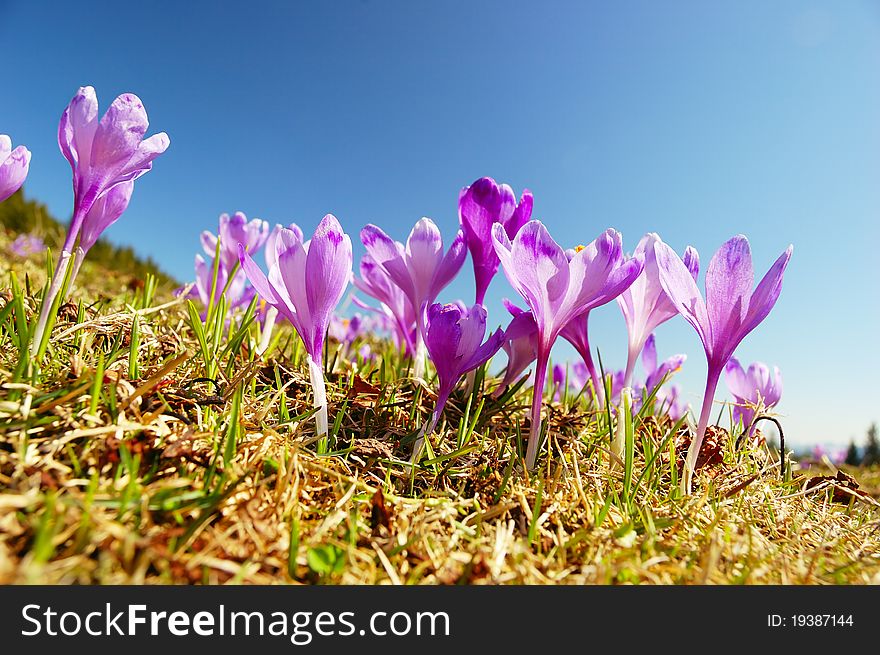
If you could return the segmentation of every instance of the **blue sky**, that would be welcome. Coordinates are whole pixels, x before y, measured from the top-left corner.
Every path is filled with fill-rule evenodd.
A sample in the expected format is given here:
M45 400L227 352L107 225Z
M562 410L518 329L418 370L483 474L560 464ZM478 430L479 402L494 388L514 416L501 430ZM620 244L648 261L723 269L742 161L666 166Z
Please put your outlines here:
M0 0L0 38L5 54L0 129L34 153L25 193L46 202L57 217L70 216L70 171L55 142L58 117L79 85L94 85L103 109L121 91L140 95L155 129L169 132L172 147L138 183L129 211L107 234L115 242L133 245L180 279L190 279L200 229L215 228L218 213L238 210L274 222L297 221L309 232L327 211L335 214L356 242L359 228L372 221L402 240L418 217L430 216L450 239L456 227L459 189L484 174L535 193L535 214L564 246L588 242L608 226L620 230L629 249L649 230L680 250L692 243L705 263L720 243L740 231L750 237L758 276L790 242L796 246L779 304L764 324L744 341L737 354L746 363L757 360L779 365L784 374L783 423L792 444L859 442L878 413L878 372L880 184L880 4L860 1L816 2L346 2L242 3L192 2L88 3L90 10L64 11L59 4ZM659 355L690 354L679 380L693 404L698 405L706 366L694 331L678 318L657 330ZM618 309L614 303L593 313L591 335L609 367L623 367L627 335ZM507 320L499 299L515 294L500 274L487 296L491 323ZM441 299L473 299L470 263ZM571 349L559 347L558 358L572 357Z

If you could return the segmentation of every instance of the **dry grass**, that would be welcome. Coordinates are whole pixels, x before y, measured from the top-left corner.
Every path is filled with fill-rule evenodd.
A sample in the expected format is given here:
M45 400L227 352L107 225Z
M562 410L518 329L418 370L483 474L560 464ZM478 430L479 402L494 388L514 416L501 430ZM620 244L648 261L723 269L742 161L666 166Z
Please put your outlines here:
M250 346L255 332L234 352L218 354L215 384L198 380L212 364L204 360L185 308L167 292L143 310L128 280L85 268L73 300L86 302L62 310L43 368L36 377L16 379L18 352L0 329L0 583L264 583L451 584L780 583L787 584L880 583L880 471L853 470L859 492L831 480L809 489L798 470L781 480L778 460L764 445L734 444L720 427L696 479L694 496L681 498L675 484L684 439L666 417L637 418L632 483L623 485L624 469L608 452L608 416L576 398L547 404L550 454L531 477L519 465L520 434L527 433L527 394L521 390L500 404L484 395L498 380L479 379L476 394L455 394L433 441L428 461L414 471L406 464L413 435L432 407L431 386L413 382L398 354L378 343L379 362L350 361L336 344L328 355L330 414L336 434L335 453L316 454L310 399L295 339L285 329L265 362L256 361ZM30 313L39 307L33 297L46 275L36 261L13 262L18 278L30 278L32 292L23 299ZM139 376L128 379L132 317L137 311ZM99 352L106 368L96 384Z

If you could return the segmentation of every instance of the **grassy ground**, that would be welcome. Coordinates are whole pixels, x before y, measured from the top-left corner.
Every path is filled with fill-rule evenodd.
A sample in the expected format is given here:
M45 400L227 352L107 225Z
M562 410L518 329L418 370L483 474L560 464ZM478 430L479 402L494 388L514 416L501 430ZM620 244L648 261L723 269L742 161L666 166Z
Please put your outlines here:
M474 393L454 395L422 465L414 470L407 463L414 434L433 407L432 381L420 385L409 376L408 364L382 343L371 344L380 358L364 362L331 343L327 355L332 440L329 453L318 454L302 348L289 329L282 329L263 361L253 355L257 327L218 340L164 287L149 299L133 280L86 264L70 304L62 307L41 372L20 370L15 311L7 312L0 331L0 583L722 583L880 583L880 470L849 469L857 483L821 479L810 488L808 477L835 472L791 470L782 478L778 456L763 445L737 444L719 427L707 441L692 497L681 498L676 485L687 438L667 417L637 416L623 462L609 453L609 414L590 410L583 397L546 403L549 450L534 475L524 473L519 458L528 429L529 394L522 388L496 402L488 395L498 380L478 376ZM0 263L0 308L18 296L26 320L39 308L35 296L46 278L40 258ZM24 288L16 297L8 266Z

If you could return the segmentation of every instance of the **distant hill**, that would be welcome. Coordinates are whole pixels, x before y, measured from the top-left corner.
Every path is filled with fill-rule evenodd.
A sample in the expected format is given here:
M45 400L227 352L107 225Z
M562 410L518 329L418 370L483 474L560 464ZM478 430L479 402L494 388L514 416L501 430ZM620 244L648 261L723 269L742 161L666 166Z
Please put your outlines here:
M23 191L18 192L0 204L0 226L15 234L34 234L42 238L46 244L56 253L62 244L68 226L50 215L45 205L34 200L25 199ZM159 267L151 258L141 258L130 246L117 246L102 238L89 251L87 261L124 275L143 280L148 272L153 274L161 286L172 287L180 286L179 282L163 271Z

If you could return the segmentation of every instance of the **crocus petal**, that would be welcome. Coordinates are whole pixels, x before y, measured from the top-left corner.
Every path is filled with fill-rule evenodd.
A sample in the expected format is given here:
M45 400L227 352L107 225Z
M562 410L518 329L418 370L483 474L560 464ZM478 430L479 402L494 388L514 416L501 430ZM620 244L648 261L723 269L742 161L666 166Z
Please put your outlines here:
M331 314L340 300L351 277L352 267L352 247L350 239L343 231L337 219L328 213L319 224L310 242L305 267L305 284L310 316L314 326L314 351L310 351L313 355L320 355L324 333L329 322Z
M532 193L527 189L525 189L518 204L511 217L505 224L505 231L510 239L513 239L518 231L531 219L534 201Z
M781 292L783 278L785 270L790 260L794 246L790 245L774 263L762 279L751 296L747 314L741 328L742 338L750 332L765 319L775 304Z
M748 311L754 278L751 254L748 240L742 235L737 235L723 244L712 258L706 272L706 304L714 342L713 354L724 358L720 350L733 350L729 345L734 341Z
M59 124L58 141L62 153L69 162L75 174L78 167L82 175L88 171L90 163L93 140L98 124L98 102L94 88L90 86L86 86L79 89L63 113Z
M2 202L16 192L22 185L27 177L31 155L30 151L23 146L19 146L9 152L7 147L7 155L4 157L0 154L0 202ZM8 140L4 135L0 135L0 138L4 137Z
M112 180L121 171L136 152L148 127L147 114L139 98L135 94L125 93L116 98L99 122L92 142L90 167L94 172L95 178L104 181Z
M239 259L242 269L260 297L268 303L276 306L280 304L279 298L269 281L267 277L260 268L253 260L241 244L239 244Z
M647 376L649 376L657 370L657 358L656 343L654 335L652 333L646 341L641 355L642 359L642 365Z
M669 298L681 314L695 329L703 344L707 354L711 356L712 350L712 332L705 303L693 277L683 262L671 247L661 241L654 244L655 257L657 261L660 283Z
M434 272L430 288L429 295L425 302L432 302L442 290L453 280L460 270L465 260L467 252L463 232L459 230L451 245Z
M733 395L743 399L749 395L748 382L746 374L737 358L731 357L725 367L725 380L729 389Z
M117 174L116 178L122 181L133 180L151 169L152 161L157 157L166 151L170 144L170 139L166 133L160 132L140 142L135 152L119 173Z
M403 290L413 304L417 304L415 288L410 273L404 260L404 254L401 247L383 231L375 225L369 224L360 231L361 241L374 261L384 269L392 281Z
M421 304L429 300L435 272L438 268L443 258L443 250L442 237L434 222L427 218L422 218L414 226L407 240L406 247L406 263L410 273L415 294Z
M129 204L134 187L134 182L125 182L115 186L104 194L94 203L83 221L80 234L80 247L87 252L106 229L118 220Z
M569 264L562 249L552 238L544 226L538 221L529 221L516 235L512 243L508 238L503 226L497 224L493 226L492 236L496 251L504 267L505 274L512 285L526 300L533 311L539 330L547 331L548 321L554 316L568 289L569 275Z

